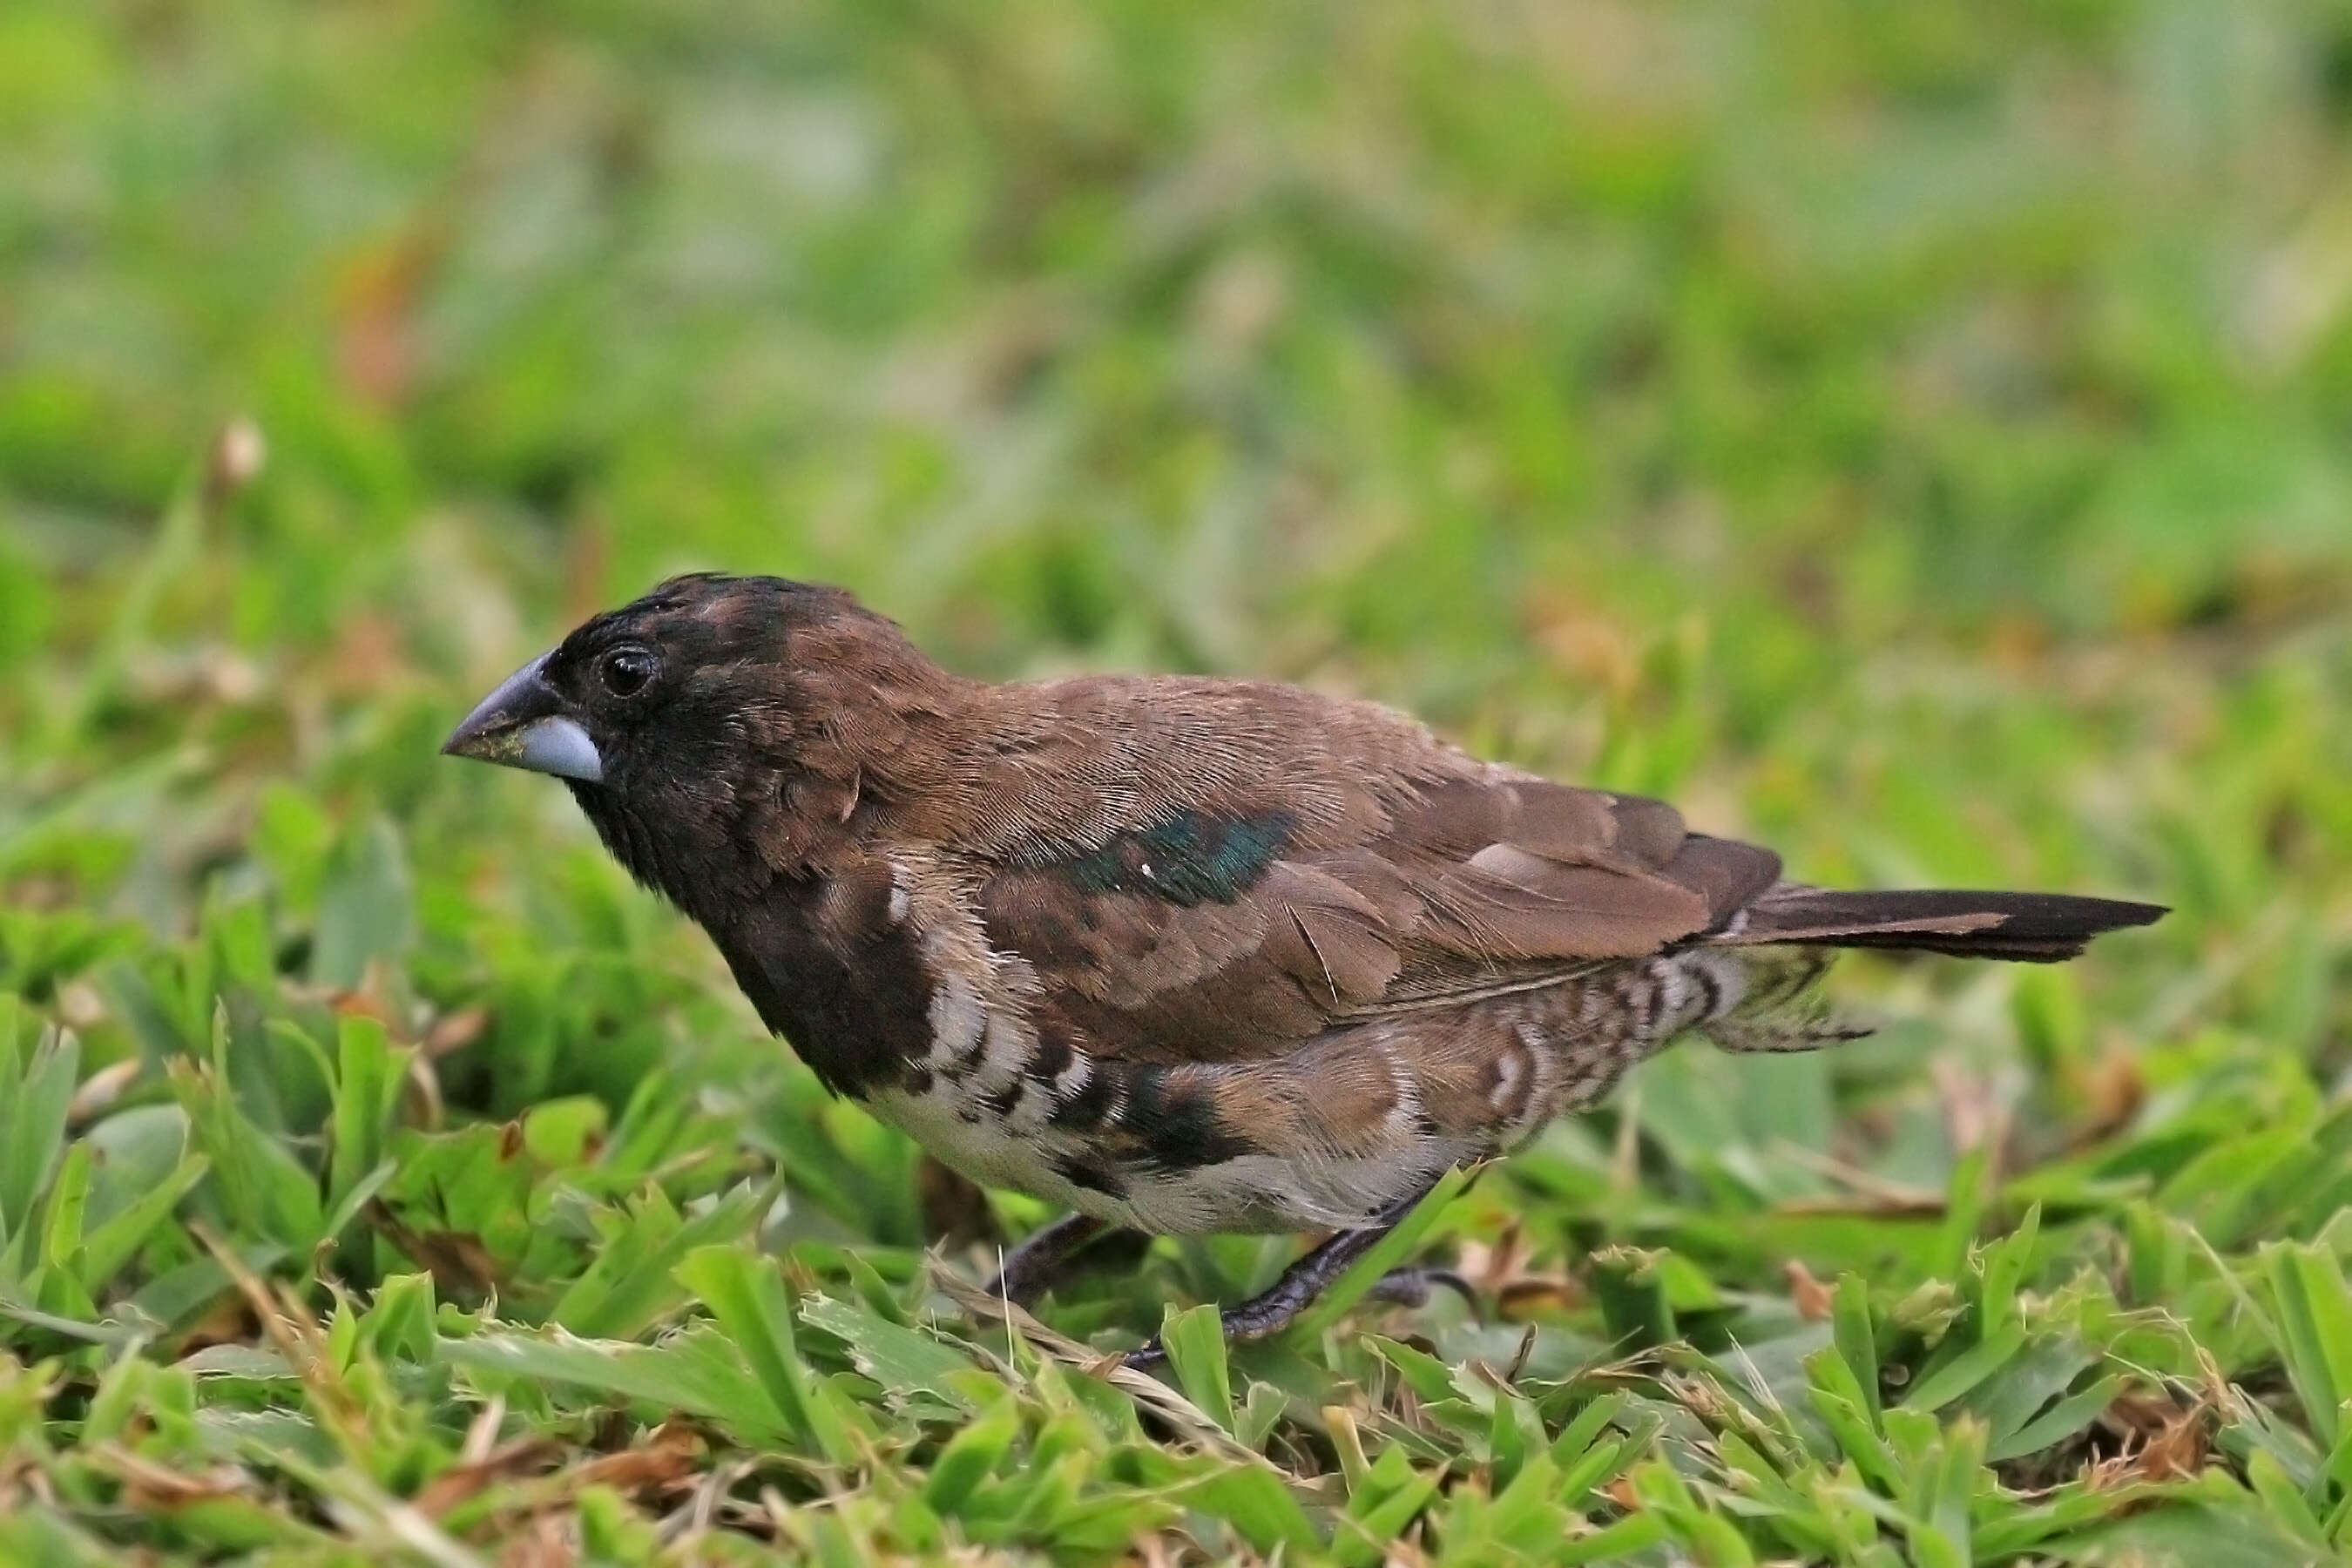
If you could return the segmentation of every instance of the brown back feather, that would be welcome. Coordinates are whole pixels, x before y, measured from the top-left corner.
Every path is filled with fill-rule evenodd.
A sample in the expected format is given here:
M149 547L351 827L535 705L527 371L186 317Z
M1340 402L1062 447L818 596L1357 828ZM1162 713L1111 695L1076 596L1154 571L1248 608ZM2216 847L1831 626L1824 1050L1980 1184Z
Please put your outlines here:
M1140 1059L1231 1061L1279 1053L1334 1024L1565 979L1602 960L1643 955L1713 928L1778 877L1778 858L1763 848L1689 836L1673 809L1658 802L1564 786L1475 761L1395 712L1281 687L1156 679L1095 679L1004 690L1036 705L1039 726L1076 743L1022 748L991 796L1045 805L1021 831L990 819L971 858L988 942L1034 966L1043 999L1085 1033ZM1117 888L1087 885L1107 844L1180 811L1214 821L1286 824L1280 854L1229 898L1174 899L1141 880L1142 850L1130 853Z

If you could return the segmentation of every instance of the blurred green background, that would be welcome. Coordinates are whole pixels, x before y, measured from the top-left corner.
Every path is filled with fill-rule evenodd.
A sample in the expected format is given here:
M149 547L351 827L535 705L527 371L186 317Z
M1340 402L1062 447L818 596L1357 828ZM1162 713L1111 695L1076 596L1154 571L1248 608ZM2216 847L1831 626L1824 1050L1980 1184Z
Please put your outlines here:
M1849 963L1838 984L1890 1025L1853 1051L1782 1063L1677 1054L1598 1133L1565 1128L1527 1165L1565 1255L1612 1234L1684 1247L1728 1287L1773 1293L1792 1254L1822 1272L1885 1262L1895 1230L1744 1225L1851 1174L1939 1194L1976 1147L2081 1223L2042 1262L2105 1255L2104 1205L2194 1167L2162 1211L2228 1254L2160 1277L2230 1373L2270 1363L2224 1280L2263 1238L2346 1235L2231 1139L2273 1128L2291 1143L2342 1108L2352 1040L2352 9L2320 0L1683 3L678 4L17 0L0 10L0 983L155 1104L176 1054L205 1055L214 982L238 980L220 1072L314 1176L335 1085L266 1021L372 1015L433 1064L429 1130L582 1096L564 1115L667 1119L599 1202L686 1147L782 1162L808 1233L913 1248L924 1239L910 1152L815 1089L759 1031L700 938L624 883L556 788L435 755L476 696L581 617L685 568L778 573L848 584L950 666L999 678L1115 667L1276 676L1409 706L1467 745L1566 777L1673 795L1701 827L1765 837L1809 879L2061 887L2170 901L2177 915L2060 974ZM519 1205L485 1242L528 1318L582 1265L535 1254ZM294 1219L228 1199L227 1231L311 1242L352 1173L337 1167ZM1949 1276L1960 1258L1937 1243L1880 1279ZM353 1255L349 1277L410 1266L385 1238ZM430 1184L412 1172L383 1194L413 1226ZM2288 1184L2317 1203L2352 1152Z

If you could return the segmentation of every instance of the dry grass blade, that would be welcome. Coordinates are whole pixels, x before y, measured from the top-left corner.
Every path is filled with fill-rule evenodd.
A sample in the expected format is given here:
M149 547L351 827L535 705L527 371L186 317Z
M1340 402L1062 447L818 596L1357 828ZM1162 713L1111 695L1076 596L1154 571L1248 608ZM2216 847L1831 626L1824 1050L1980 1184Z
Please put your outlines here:
M599 1456L565 1471L562 1479L568 1489L593 1484L632 1494L655 1495L669 1491L702 1462L708 1448L702 1437L690 1425L675 1420L663 1423L646 1440L627 1449Z
M1774 1155L1804 1166L1854 1193L1856 1199L1821 1198L1789 1201L1775 1205L1776 1212L1790 1215L1857 1215L1891 1217L1941 1215L1948 1205L1946 1194L1889 1181L1822 1152L1782 1141L1771 1146Z
M436 1476L416 1491L412 1504L427 1518L436 1520L491 1485L524 1477L542 1469L564 1451L562 1444L549 1436L528 1436L511 1439L478 1458L461 1461Z
M230 1278L267 1336L299 1378L312 1401L315 1412L335 1435L345 1452L360 1451L367 1441L366 1417L349 1391L342 1386L325 1345L325 1334L303 1305L288 1293L275 1289L201 1223L192 1222L188 1230L208 1250Z
M709 1532L732 1489L760 1468L756 1460L738 1458L718 1466L706 1472L691 1490L690 1500L663 1519L657 1528L660 1539L672 1543L690 1543Z
M134 1057L109 1065L88 1077L76 1088L67 1109L68 1126L78 1128L91 1121L111 1108L125 1089L145 1070L145 1062Z
M1226 1456L1256 1464L1292 1482L1300 1479L1261 1454L1234 1440L1189 1399L1155 1377L1126 1366L1115 1354L1106 1354L1046 1327L1022 1308L964 1281L935 1264L929 1270L931 1287L977 1321L1003 1324L1052 1358L1103 1380L1191 1440Z
M124 1484L128 1500L137 1506L170 1509L201 1501L255 1490L254 1477L234 1466L217 1465L203 1475L193 1475L167 1467L110 1441L92 1447L90 1457Z

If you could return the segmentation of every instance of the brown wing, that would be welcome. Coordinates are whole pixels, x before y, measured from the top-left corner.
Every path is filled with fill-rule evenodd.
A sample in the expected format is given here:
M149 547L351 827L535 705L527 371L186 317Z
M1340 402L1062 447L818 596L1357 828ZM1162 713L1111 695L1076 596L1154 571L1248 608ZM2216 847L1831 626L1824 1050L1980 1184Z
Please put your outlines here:
M1126 1058L1165 1061L1236 1060L1274 1053L1339 1023L1539 984L1713 929L1778 879L1779 858L1759 847L1686 833L1679 814L1659 802L1569 787L1495 769L1440 745L1407 720L1364 705L1329 702L1286 689L1255 689L1297 706L1288 726L1258 726L1242 744L1214 721L1213 688L1185 687L1180 712L1150 711L1125 729L1129 747L1192 746L1190 757L1125 756L1128 768L1096 772L1125 791L1110 830L1092 791L1065 800L1060 820L1097 825L1078 842L1042 835L1005 844L980 881L981 910L990 942L1035 968L1037 1009L1064 1028ZM1213 783L1150 796L1131 784L1164 761L1169 779Z

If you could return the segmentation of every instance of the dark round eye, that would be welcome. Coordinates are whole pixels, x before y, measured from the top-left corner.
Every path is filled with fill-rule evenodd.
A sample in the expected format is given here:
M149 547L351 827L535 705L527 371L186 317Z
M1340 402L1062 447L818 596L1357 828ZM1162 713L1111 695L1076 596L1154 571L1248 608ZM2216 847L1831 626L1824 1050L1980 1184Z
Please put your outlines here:
M605 654L597 664L599 679L608 692L618 698L630 698L641 692L656 672L656 661L651 653L640 647L620 647Z

